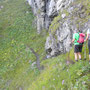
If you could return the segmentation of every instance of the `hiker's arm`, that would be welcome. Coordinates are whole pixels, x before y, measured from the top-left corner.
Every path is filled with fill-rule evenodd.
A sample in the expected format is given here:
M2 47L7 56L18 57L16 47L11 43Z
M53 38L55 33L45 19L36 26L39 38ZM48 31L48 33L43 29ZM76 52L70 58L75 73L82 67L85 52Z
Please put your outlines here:
M73 34L72 44L75 40L75 34Z
M74 38L72 41L72 44L75 40Z

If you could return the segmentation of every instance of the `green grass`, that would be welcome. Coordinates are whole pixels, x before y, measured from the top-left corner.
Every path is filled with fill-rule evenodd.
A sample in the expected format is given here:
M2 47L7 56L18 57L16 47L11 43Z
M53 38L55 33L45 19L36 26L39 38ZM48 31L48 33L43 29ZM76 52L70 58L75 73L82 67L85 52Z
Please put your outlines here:
M21 88L26 89L30 83L34 80L39 73L39 72L35 65L32 69L32 66L31 66L34 61L36 61L36 57L34 55L30 50L30 48L33 48L38 54L42 54L40 57L40 61L44 56L45 54L44 47L46 36L38 35L36 29L32 24L34 21L34 17L31 11L31 9L29 5L24 2L27 0L3 0L5 1L0 1L0 5L2 5L5 7L1 10L0 11L0 87L2 90L4 89L15 90L21 87ZM39 42L41 43L38 43Z
M47 61L43 61L42 64L43 65L45 66L45 70L41 73L37 80L31 84L28 90L44 90L42 89L47 90L88 90L90 89L89 84L90 84L89 81L89 75L90 77L89 71L90 67L88 61L82 61L76 62L76 63L72 65L72 64L68 66L67 64L66 66L65 59L66 59L65 55L62 55L55 58L49 59ZM63 85L62 83L63 81Z

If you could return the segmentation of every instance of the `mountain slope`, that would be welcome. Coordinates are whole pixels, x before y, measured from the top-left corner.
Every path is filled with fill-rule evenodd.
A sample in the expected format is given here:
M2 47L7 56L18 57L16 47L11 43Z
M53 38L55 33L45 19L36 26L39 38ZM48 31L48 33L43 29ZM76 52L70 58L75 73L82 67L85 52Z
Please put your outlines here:
M0 11L0 87L2 90L4 89L15 90L21 88L26 89L31 82L36 78L39 73L39 71L36 66L37 65L32 63L36 62L36 58L34 54L31 52L30 48L33 48L35 52L39 53L37 54L41 54L43 55L39 58L41 59L45 56L44 52L45 36L39 35L37 35L36 29L34 23L34 17L32 13L31 9L27 3L26 4L26 0L0 0L0 7L3 6L3 7ZM33 22L33 26L32 24Z
M48 90L55 90L53 89L60 90L68 90L66 89L73 90L71 89L79 90L77 89L90 90L89 81L90 73L89 75L90 67L88 61L88 54L87 55L87 59L85 62L84 60L77 62L73 63L74 61L73 48L70 53L65 53L67 54L60 55L57 57L53 57L49 59L46 59L46 55L44 47L46 41L46 37L49 35L43 29L39 36L37 33L36 26L34 19L37 18L33 16L30 6L27 4L25 0L0 0L0 89L3 90L43 90L41 89ZM32 53L31 48L38 54L40 58L41 66L44 66L44 70L39 71L37 68L36 61L36 56ZM67 62L67 61L69 61L69 66ZM86 47L87 51L88 52L88 49ZM82 55L84 55L83 52ZM83 50L84 52L84 47Z
M90 67L87 61L83 61L75 62L75 64L67 65L65 61L65 55L63 55L56 58L53 58L46 61L42 61L44 62L41 64L45 65L45 69L40 75L37 80L33 82L30 86L28 90L44 90L42 89L47 90L81 90L79 89L84 90L89 90L90 88L89 84L90 84L89 80L90 75L89 70L90 72Z

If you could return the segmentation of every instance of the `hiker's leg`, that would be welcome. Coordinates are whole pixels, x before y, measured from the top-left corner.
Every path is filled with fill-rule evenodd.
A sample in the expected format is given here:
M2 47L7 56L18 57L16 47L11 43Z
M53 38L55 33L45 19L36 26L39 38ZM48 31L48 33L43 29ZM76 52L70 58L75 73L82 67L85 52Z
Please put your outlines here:
M79 51L78 54L79 60L81 60L81 53Z
M78 61L78 45L75 45L74 50L75 60Z
M78 59L78 53L74 53L75 57L76 62Z
M81 59L81 54L83 45L79 45L79 50L78 55L80 61Z

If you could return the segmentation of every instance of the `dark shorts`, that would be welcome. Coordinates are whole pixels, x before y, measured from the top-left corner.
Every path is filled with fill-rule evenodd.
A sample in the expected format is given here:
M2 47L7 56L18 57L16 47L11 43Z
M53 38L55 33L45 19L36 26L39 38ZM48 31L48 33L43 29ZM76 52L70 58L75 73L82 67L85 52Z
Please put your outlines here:
M82 52L82 46L84 45L75 45L74 49L74 53Z
M88 40L88 44L89 54L90 56L90 40Z

